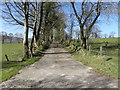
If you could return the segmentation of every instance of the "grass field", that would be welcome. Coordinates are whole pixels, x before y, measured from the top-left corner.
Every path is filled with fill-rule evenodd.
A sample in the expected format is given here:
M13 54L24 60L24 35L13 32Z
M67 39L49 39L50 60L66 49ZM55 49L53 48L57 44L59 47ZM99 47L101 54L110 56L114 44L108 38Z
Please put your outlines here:
M19 59L20 61L23 55L23 49L22 44L13 43L11 44L2 44L2 68L0 68L2 71L2 79L1 77L0 82L3 81L7 80L8 79L12 76L17 74L20 69L25 66L33 63L37 60L39 60L40 57L37 57L31 58L23 62L18 62ZM5 57L5 55L6 53L10 61L7 61Z
M23 48L22 43L17 44L19 43L14 44L16 43L12 43L10 44L2 44L2 61L3 63L7 61L5 57L5 54L7 54L7 55L10 60L11 61L20 60L22 58L23 54Z
M120 42L118 42L118 38L104 38L98 39L99 38L95 39L92 39L89 41L91 45L91 52L94 54L98 54L100 50L100 46L104 47L103 48L103 55L104 55L108 56L112 58L112 62L113 61L117 63L118 63L118 56L119 58L118 52L120 48L120 43L119 45ZM107 41L108 42L107 46L105 46L105 42Z
M119 56L118 50L119 52L119 47L120 45L118 41L118 38L98 38L96 39L89 39L89 43L91 46L91 52L90 52L86 50L81 50L72 54L75 59L81 62L86 65L91 66L95 71L100 73L106 75L116 78L118 78L119 77L120 79L120 76L118 76L118 59L120 55ZM103 48L103 53L102 57L101 55L99 55L100 50L100 46L104 47ZM67 47L68 50L71 51L74 49ZM107 41L108 42L107 46L105 46L105 42ZM110 60L106 61L106 58L111 58Z
M107 41L110 43L111 43L115 44L120 43L119 41L118 43L118 38L91 38L90 37L89 42L96 43L101 43ZM119 37L119 39L120 39L120 38Z

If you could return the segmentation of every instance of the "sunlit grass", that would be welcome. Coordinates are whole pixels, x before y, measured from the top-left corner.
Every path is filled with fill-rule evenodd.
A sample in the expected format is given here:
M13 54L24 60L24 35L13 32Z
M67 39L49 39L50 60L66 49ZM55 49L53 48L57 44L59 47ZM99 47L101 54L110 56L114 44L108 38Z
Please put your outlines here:
M90 52L87 50L81 50L78 52L76 52L72 54L73 58L74 58L79 61L83 63L85 65L90 66L97 72L101 73L101 74L116 78L120 78L120 76L118 76L118 56L120 56L118 53L119 49L118 38L98 38L96 39L90 39L89 41L91 44L91 52ZM99 56L100 46L103 46L103 53L102 57L100 54ZM106 48L104 42L106 41L108 42L108 46ZM72 48L67 47L67 50L71 51L74 49ZM111 58L110 60L106 61L105 57L110 58Z
M2 62L6 62L7 61L5 57L5 53L7 55L10 61L20 60L23 56L23 48L22 43L17 44L19 43L12 43L10 44L2 44Z
M15 75L19 73L18 71L23 67L27 65L29 65L40 59L40 57L36 57L25 60L27 61L22 62L18 62L19 59L20 61L23 55L23 49L22 44L17 44L13 43L15 44L3 44L2 47L2 70L1 68L2 72L2 78L0 78L0 82L4 81ZM5 54L7 54L10 61L7 61L5 57Z

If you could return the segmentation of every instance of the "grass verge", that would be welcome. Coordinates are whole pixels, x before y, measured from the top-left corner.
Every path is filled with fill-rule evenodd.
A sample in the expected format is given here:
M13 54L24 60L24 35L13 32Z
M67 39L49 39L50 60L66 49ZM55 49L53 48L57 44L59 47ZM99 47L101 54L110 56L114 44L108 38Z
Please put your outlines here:
M19 73L19 70L23 68L25 66L32 64L41 58L39 57L35 57L31 58L26 60L27 61L21 62L11 61L7 63L2 64L4 65L2 71L2 80L0 80L1 82L6 80L15 75Z
M22 44L17 44L14 43L10 44L3 44L2 47L2 62L1 60L2 64L2 68L0 68L1 70L0 71L2 71L2 75L0 76L3 78L0 78L0 82L2 82L19 73L19 70L28 65L32 64L37 61L43 56L39 55L35 56L37 57L30 58L23 62L19 61L22 57L23 55L23 49ZM10 60L11 61L7 61L5 57L5 54L7 54ZM40 54L42 52L45 52L41 50L40 52L39 50ZM39 54L38 52L36 53Z
M72 54L73 58L77 59L76 60L81 62L85 65L92 67L94 71L101 73L101 74L109 76L114 78L120 78L120 77L118 77L118 57L113 57L113 59L108 61L106 61L103 59L107 56L102 55L104 56L96 55L94 55L90 53L88 52L90 51L85 50L81 50L77 52L75 52ZM67 50L71 52L72 50L72 48L66 47Z

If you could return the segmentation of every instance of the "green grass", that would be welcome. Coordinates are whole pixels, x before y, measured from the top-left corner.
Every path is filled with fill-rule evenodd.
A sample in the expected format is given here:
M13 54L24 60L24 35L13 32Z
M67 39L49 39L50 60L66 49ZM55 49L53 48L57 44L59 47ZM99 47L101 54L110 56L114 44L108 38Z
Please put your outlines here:
M89 42L96 43L101 43L107 41L110 43L116 44L114 43L119 43L118 40L118 38L91 38L90 37Z
M22 58L23 54L23 48L22 43L17 44L19 43L12 43L10 44L2 44L2 61L3 63L7 61L5 57L5 55L6 53L10 61L20 60Z
M97 72L101 73L101 74L116 78L120 78L120 76L118 76L118 57L119 56L118 54L119 48L118 42L118 38L98 38L96 39L90 39L89 42L91 45L91 52L90 52L87 50L81 50L78 52L73 53L72 56L77 60L88 66L90 66ZM103 46L103 53L102 57L101 55L99 55L100 46ZM111 58L113 58L108 61L104 61L106 60L104 58L106 57ZM107 41L108 42L108 46L106 47L105 48L105 43L103 42ZM74 49L67 47L67 50L71 51Z
M19 62L15 60L20 60L22 58L23 54L23 49L22 44L3 44L2 47L2 70L1 68L2 72L2 79L1 77L0 82L4 81L17 74L18 74L18 71L24 67L24 66L29 65L40 59L40 56L31 58L26 60L27 61L21 62ZM4 55L7 54L10 60L9 62L7 61Z

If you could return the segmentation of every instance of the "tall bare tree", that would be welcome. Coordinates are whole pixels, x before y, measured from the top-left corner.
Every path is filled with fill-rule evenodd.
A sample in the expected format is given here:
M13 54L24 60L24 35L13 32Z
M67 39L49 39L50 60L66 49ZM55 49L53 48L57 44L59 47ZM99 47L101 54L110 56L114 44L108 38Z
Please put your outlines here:
M90 1L88 2L85 0L81 3L79 3L79 5L81 9L76 8L78 9L76 9L75 2L71 2L72 7L76 17L78 19L80 30L80 34L81 44L85 50L87 47L87 40L89 39L90 33L92 29L92 28L97 21L100 15L105 11L109 11L109 10L112 6L114 4L107 2L109 3L100 2L102 1L98 0L97 2L90 2Z
M27 2L23 2L23 4L24 10L23 8L24 16L24 39L23 39L24 53L23 60L26 60L24 59L29 58L29 48L28 43L29 45L28 40L28 34L29 30L28 23L28 19L29 7L29 3Z

